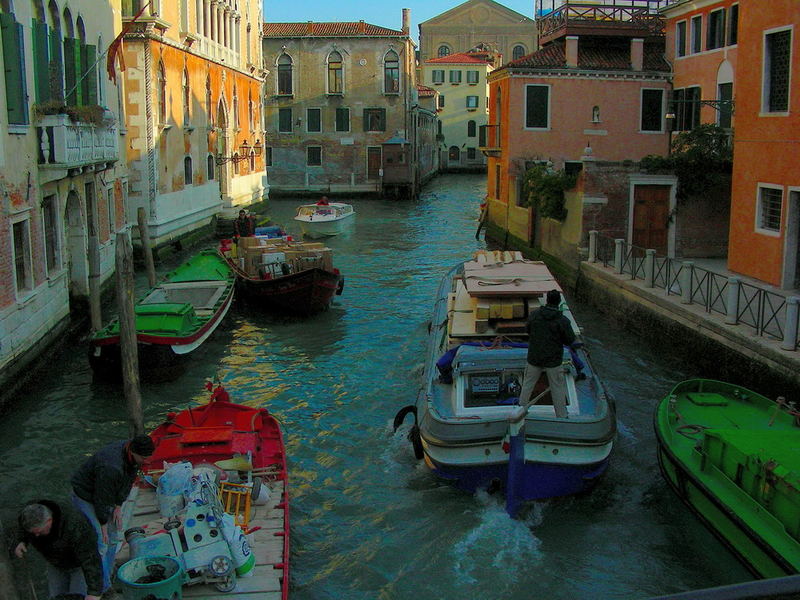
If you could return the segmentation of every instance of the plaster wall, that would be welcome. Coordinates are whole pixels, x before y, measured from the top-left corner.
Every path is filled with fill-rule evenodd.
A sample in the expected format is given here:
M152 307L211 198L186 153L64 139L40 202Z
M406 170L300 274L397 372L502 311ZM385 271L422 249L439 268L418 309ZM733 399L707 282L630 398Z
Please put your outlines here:
M783 279L782 274L786 253L797 252L797 248L786 248L786 237L790 188L800 187L800 174L797 169L797 141L800 137L800 94L796 93L800 75L800 30L800 4L791 0L777 0L770 3L770 11L761 10L757 1L742 2L740 6L739 45L742 51L737 68L736 122L728 268L776 286L792 287L793 281ZM791 29L789 112L768 112L763 108L764 72L764 33L785 28ZM757 229L759 184L774 186L783 191L780 231L765 231Z

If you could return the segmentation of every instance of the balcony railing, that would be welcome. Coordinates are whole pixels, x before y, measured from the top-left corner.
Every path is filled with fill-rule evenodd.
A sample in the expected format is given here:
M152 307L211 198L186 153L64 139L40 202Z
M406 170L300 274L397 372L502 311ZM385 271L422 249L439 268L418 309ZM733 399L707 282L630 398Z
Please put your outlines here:
M639 30L642 35L660 35L664 33L664 21L658 11L676 0L608 0L601 3L576 0L536 0L536 18L540 38L547 38L557 32L570 27L578 27L585 28L589 26L599 31L605 28L612 30L620 27Z
M97 125L79 122L72 122L67 115L49 115L43 117L36 129L39 142L39 152L38 163L43 166L49 166L61 168L78 168L93 164L117 161L119 157L117 127L116 123Z

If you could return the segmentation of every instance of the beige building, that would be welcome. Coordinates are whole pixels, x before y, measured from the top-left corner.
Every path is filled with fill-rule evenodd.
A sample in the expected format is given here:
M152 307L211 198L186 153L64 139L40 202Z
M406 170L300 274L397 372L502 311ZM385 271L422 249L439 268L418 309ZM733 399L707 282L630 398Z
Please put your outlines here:
M536 25L532 17L525 16L491 0L469 0L439 15L419 24L419 38L420 42L419 63L423 64L430 59L469 51L478 48L501 54L504 62L524 56L538 49Z
M0 196L3 205L0 214L0 387L10 392L42 350L65 332L72 311L85 313L90 288L106 282L114 272L114 236L126 225L124 199L127 187L127 170L121 155L127 142L121 121L120 92L97 62L120 28L119 4L89 0L0 0L0 66Z
M339 22L265 23L263 29L264 66L269 72L265 85L264 112L268 143L266 151L271 190L298 193L313 191L339 193L383 191L384 144L389 141L408 150L415 147L417 91L414 74L414 46L408 31L410 14L407 9L402 12L402 29L394 30L361 22ZM418 161L418 154L410 151L402 160ZM418 171L418 165L411 164L411 173ZM429 163L432 159L428 151L424 156Z
M139 206L146 209L151 237L155 246L169 244L207 225L216 214L234 215L238 208L261 200L267 194L261 104L264 75L260 51L261 3L257 0L157 0L149 5L142 16L131 23L145 0L125 1L122 22L131 26L124 40L124 87L126 122L129 140L126 157L130 167L128 214L133 221Z
M442 169L449 171L477 170L486 168L486 157L477 149L485 144L484 136L488 115L488 76L493 67L490 57L483 53L457 53L431 59L422 64L422 79L424 84L438 91L438 104L441 162Z

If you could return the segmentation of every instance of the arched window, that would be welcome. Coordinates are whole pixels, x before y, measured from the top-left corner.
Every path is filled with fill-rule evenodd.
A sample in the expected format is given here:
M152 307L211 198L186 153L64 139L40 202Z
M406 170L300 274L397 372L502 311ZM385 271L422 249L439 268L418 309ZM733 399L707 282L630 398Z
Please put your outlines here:
M475 137L476 135L476 121L472 120L469 120L467 124L467 136L470 137Z
M158 113L159 123L166 124L167 120L167 104L166 81L165 67L162 61L159 61L157 72L157 93Z
M85 26L82 17L78 16L76 23L77 32L78 38L82 44L86 44L86 37Z
M64 34L66 38L74 38L74 25L73 25L71 13L68 7L63 10Z
M192 159L189 155L184 158L184 186L192 185L193 181L193 176Z
M384 56L384 93L400 93L399 85L400 81L399 74L399 59L398 55L395 51L391 50Z
M234 84L232 109L233 113L233 126L235 129L239 129L240 123L239 116L238 93L237 88Z
M343 94L343 76L342 55L337 51L332 51L328 57L328 94Z
M277 66L278 68L278 89L277 91L278 95L292 95L293 71L293 61L285 52L279 57Z
M33 19L38 22L45 23L46 19L43 5L42 0L35 0L32 2L33 6Z
M59 10L55 0L50 0L48 7L48 11L50 18L50 22L52 29L60 34L61 30L61 22Z
M516 60L526 55L526 50L524 46L520 45L515 45L512 50L512 60Z
M208 125L213 125L212 97L210 75L207 75L206 84L205 99L205 103L207 122Z
M190 121L190 110L191 94L188 70L185 66L183 72L182 89L183 119L184 125L189 125Z
M215 179L215 162L213 154L208 154L207 159L207 178L209 182Z
M451 54L451 51L449 47L445 45L441 45L438 49L437 53L438 57L440 57L447 56Z

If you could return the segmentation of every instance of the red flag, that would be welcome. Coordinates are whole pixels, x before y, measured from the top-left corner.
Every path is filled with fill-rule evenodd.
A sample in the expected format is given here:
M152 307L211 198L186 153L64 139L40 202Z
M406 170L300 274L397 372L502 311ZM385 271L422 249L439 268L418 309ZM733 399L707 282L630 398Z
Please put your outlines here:
M106 66L109 79L116 84L116 75L115 64L118 56L119 58L121 71L125 71L125 65L123 55L119 52L125 35L131 30L133 23L139 19L150 4L152 0L149 0L130 21L127 22L117 37L110 44L107 51L107 61Z

